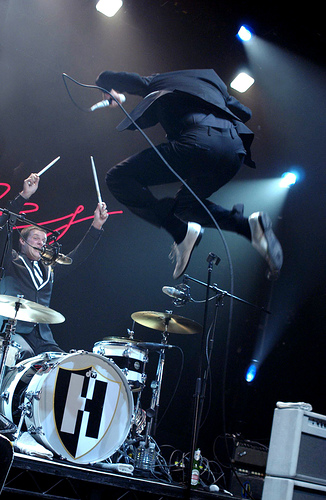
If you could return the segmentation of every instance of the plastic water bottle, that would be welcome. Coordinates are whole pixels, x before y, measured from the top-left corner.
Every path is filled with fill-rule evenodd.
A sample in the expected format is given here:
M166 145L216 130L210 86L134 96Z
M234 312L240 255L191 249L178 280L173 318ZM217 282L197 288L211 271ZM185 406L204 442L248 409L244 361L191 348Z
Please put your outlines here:
M141 441L137 450L136 455L135 463L135 467L142 470L149 471L153 472L155 466L156 458L155 444L151 442L147 448L145 446L145 441Z
M152 472L154 471L156 459L155 444L151 442L149 445L148 449L145 450L145 461L144 468L145 470L149 470Z
M136 451L135 466L136 468L141 469L143 468L142 464L143 464L145 456L145 441L140 441L139 446Z

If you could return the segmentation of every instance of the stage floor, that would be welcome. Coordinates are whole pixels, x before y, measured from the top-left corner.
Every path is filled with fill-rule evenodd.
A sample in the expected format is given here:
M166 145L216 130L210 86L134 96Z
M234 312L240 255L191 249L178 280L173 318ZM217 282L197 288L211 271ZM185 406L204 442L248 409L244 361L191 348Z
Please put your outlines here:
M103 470L99 464L91 465L77 465L64 460L52 460L15 453L13 462L1 494L2 499L15 498L19 495L25 498L36 498L68 500L99 500L103 499L118 500L122 499L157 500L178 498L191 499L222 499L231 498L239 500L244 497L231 496L221 492L211 492L200 489L193 489L189 491L185 485L155 477L151 474L141 478L142 471L135 471L131 474L124 474L112 471Z

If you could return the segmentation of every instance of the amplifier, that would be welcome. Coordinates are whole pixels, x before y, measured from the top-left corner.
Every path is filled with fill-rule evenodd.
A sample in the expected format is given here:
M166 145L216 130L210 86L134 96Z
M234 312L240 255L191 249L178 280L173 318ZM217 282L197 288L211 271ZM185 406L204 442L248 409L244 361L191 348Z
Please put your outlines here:
M262 500L326 500L326 486L285 478L266 476L264 482Z
M248 469L252 471L257 471L264 472L266 468L266 465L268 453L268 449L264 446L258 443L246 440L241 441L236 441L233 452L232 462L236 467Z
M322 485L326 485L326 416L296 408L275 408L274 413L266 471L266 475L290 478L315 483Z
M249 471L241 471L237 470L236 472L237 478L233 472L231 474L231 480L229 485L229 489L235 497L243 499L249 499L253 497L255 500L261 499L263 488L264 482L264 478L263 474L255 474ZM281 500L281 498L277 499Z

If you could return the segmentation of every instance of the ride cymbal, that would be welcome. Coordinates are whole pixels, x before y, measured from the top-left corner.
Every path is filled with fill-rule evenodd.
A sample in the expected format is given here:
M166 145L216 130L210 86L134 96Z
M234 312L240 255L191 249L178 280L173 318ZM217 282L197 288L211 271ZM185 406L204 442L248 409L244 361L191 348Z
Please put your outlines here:
M157 330L161 331L165 331L169 333L184 334L194 334L202 332L202 326L194 321L174 314L151 311L140 311L132 314L131 317L134 321L144 326Z

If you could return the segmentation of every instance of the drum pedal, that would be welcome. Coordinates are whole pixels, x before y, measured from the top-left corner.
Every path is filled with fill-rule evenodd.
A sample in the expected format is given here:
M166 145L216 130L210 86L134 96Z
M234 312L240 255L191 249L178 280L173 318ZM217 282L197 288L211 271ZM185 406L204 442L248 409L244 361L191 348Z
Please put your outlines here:
M95 464L105 469L114 471L127 474L132 474L134 470L134 468L131 464L113 463L109 463L103 462L105 463L101 463Z

